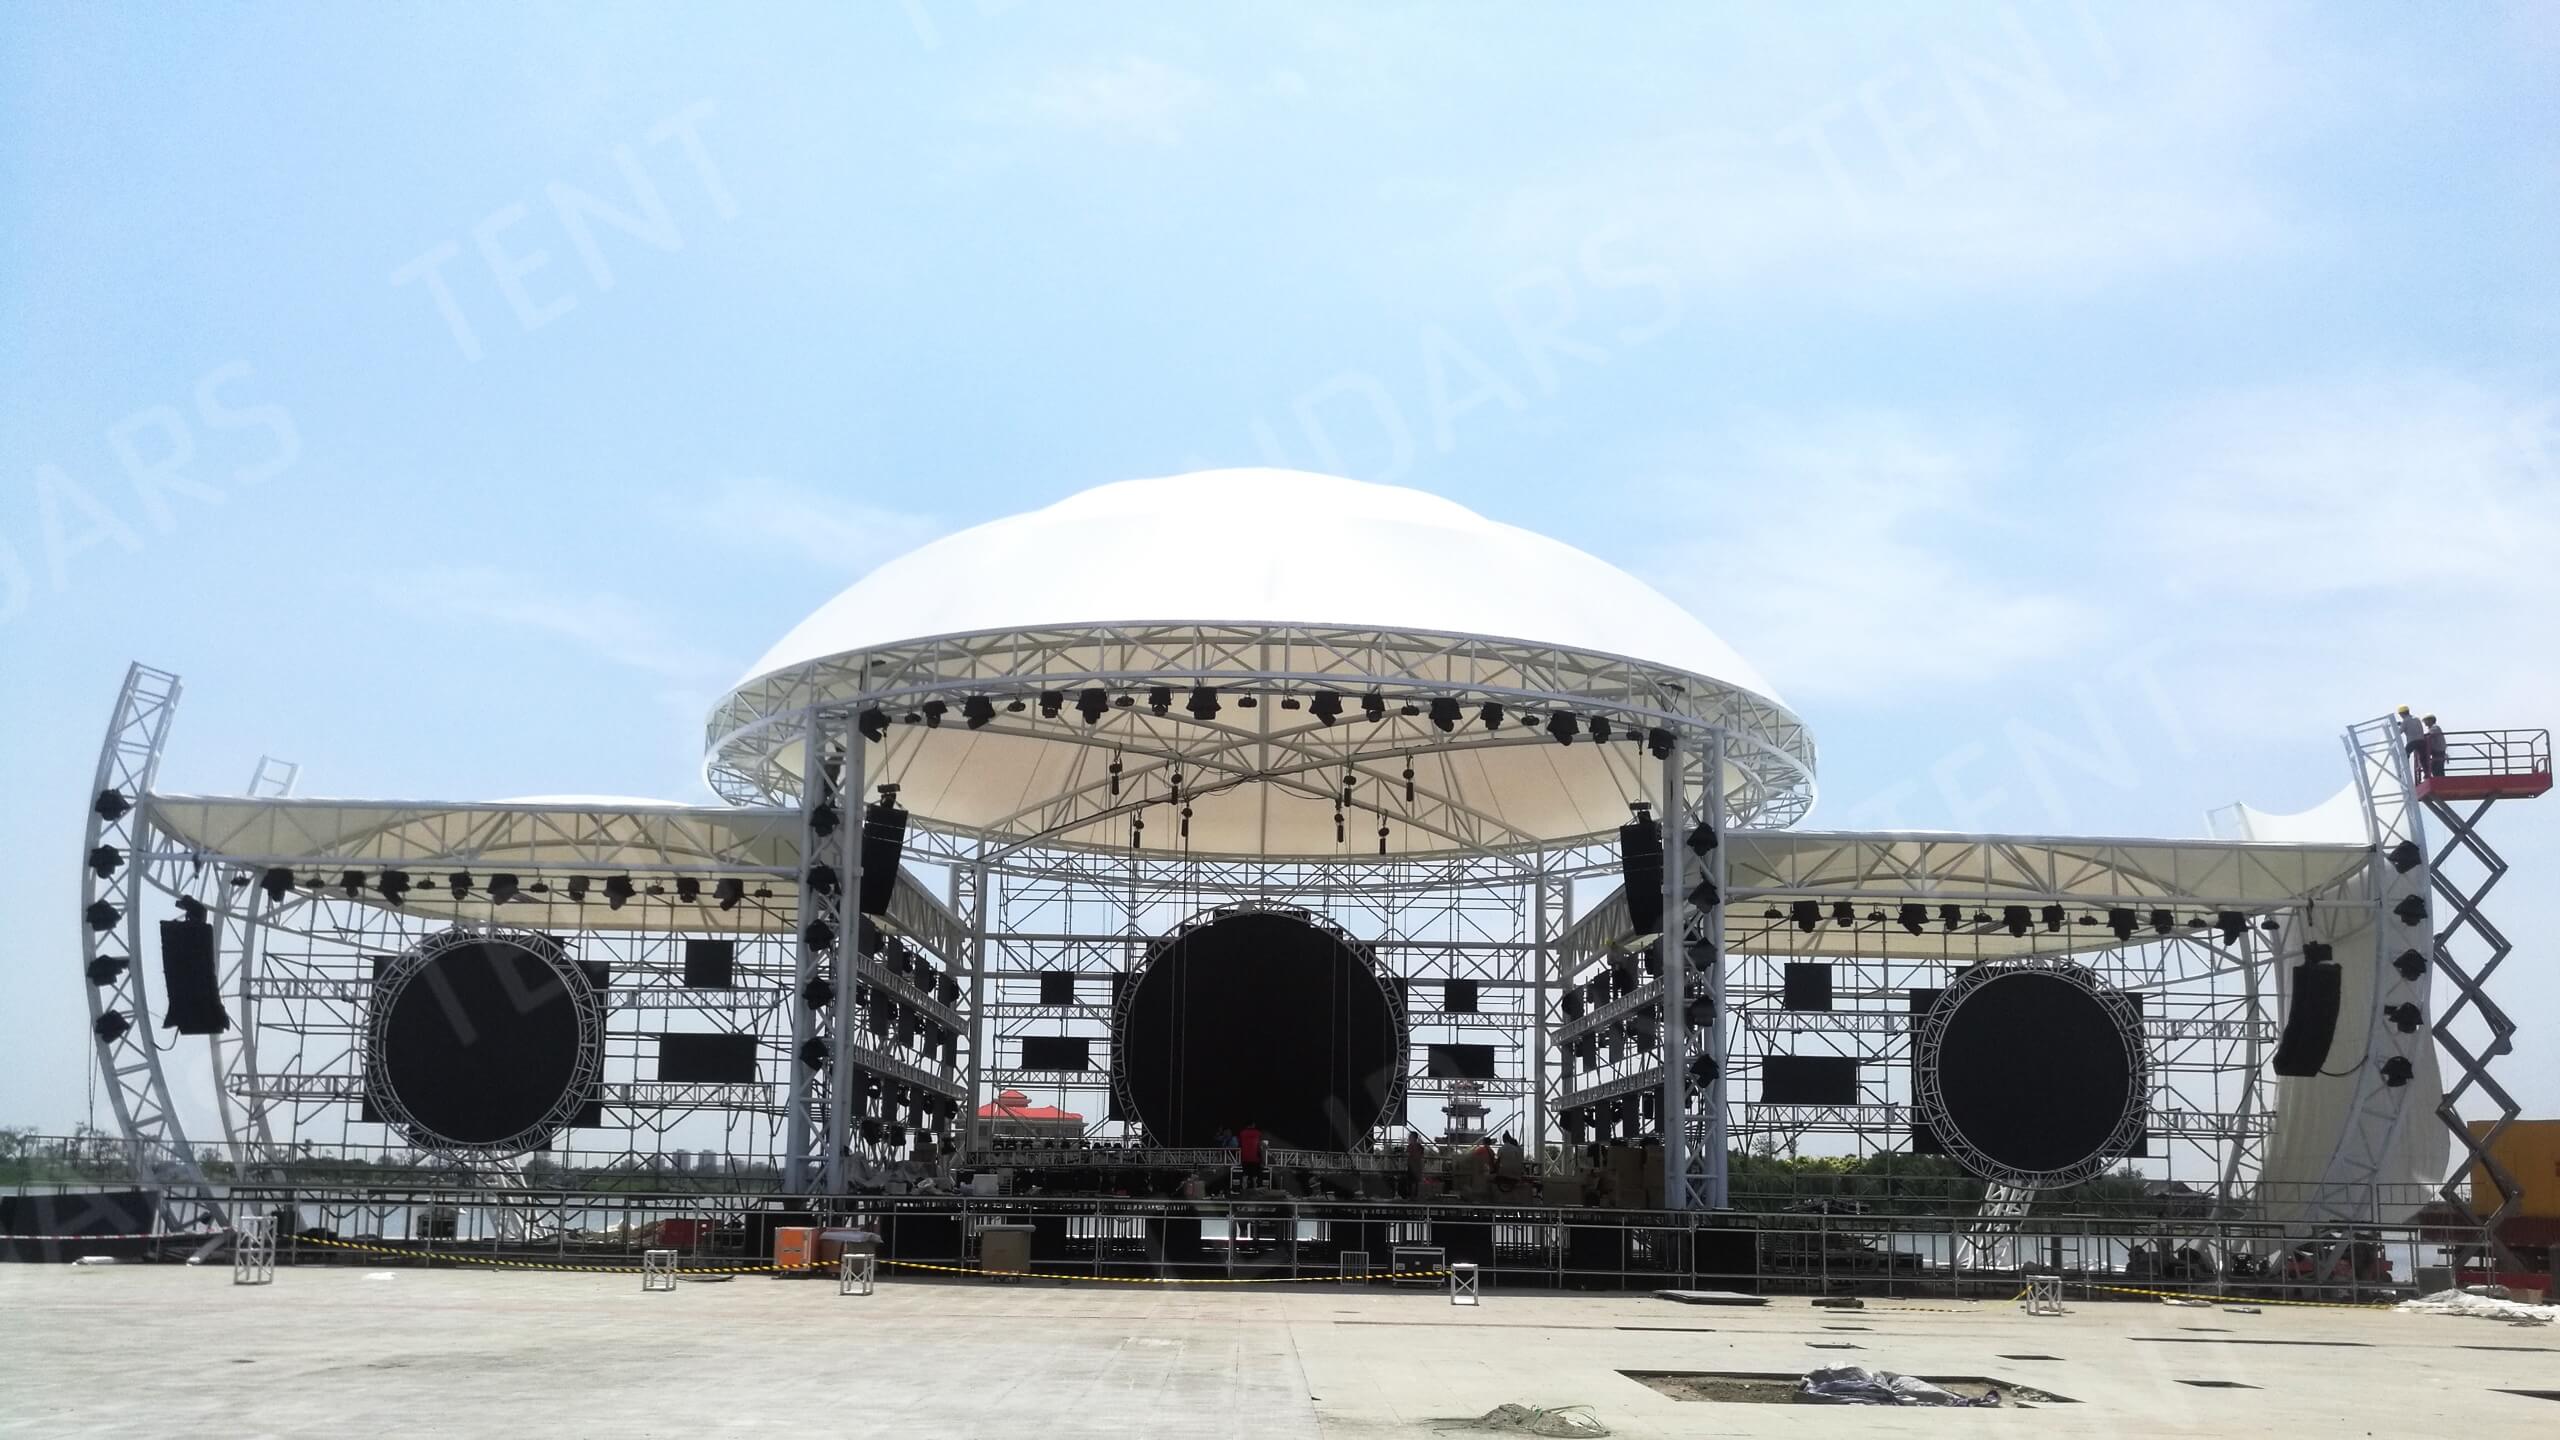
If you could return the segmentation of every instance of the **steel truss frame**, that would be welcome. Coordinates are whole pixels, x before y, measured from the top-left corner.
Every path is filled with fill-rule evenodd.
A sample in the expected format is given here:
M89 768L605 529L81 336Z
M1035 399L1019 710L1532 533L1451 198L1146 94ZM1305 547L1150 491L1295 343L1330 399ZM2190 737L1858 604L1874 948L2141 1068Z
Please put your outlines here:
M380 972L375 995L367 1006L364 1058L364 1088L387 1122L424 1153L467 1159L513 1156L544 1145L573 1119L597 1090L602 1072L604 1005L583 969L569 959L556 939L544 934L510 926L461 924L429 936L390 961ZM491 1142L464 1142L436 1132L417 1118L391 1080L384 1040L392 1002L447 952L488 943L508 944L539 960L572 1005L576 1030L576 1046L568 1085L542 1118L519 1132Z
M1605 715L1635 736L1624 768L1633 789L1645 729L1728 735L1728 809L1759 826L1790 825L1812 805L1814 752L1810 733L1791 713L1754 694L1705 677L1615 657L1479 637L1319 626L1136 624L1050 628L932 637L809 663L752 681L726 697L707 723L706 777L716 793L742 804L785 803L801 789L786 754L815 714L832 733L849 733L862 710L988 697L1000 703L1095 686L1123 693L1156 685L1213 684L1233 694L1274 695L1320 689L1382 694L1392 706L1441 698ZM1364 798L1403 784L1379 765L1408 753L1553 742L1526 734L1428 733L1428 743L1362 744L1363 725L1308 726L1273 733L1199 724L1168 740L1116 710L1109 723L1039 722L1001 712L988 728L1130 757L1135 764L1117 778L1089 765L1060 793L1029 797L1023 808L992 826L943 826L990 860L1005 846L1029 843L1068 849L1052 839L1136 808L1116 792L1125 784L1144 790L1178 767L1192 778L1194 791L1253 782L1323 799L1347 765L1363 782L1349 808L1403 826L1441 852L1515 853L1551 847L1556 838L1520 834L1468 799L1456 768L1418 778L1415 804L1395 809Z
M144 938L145 879L153 836L147 804L181 688L179 677L136 663L126 673L96 767L83 842L81 955L94 1057L137 1182L161 1189L163 1215L173 1221L220 1209L171 1101L155 1033ZM121 956L106 948L110 933L121 941ZM103 863L110 848L121 857L113 868Z
M1936 1068L1915 1064L1916 1119L1934 1130L1946 1147L1969 1171L2006 1190L2059 1189L2089 1178L2127 1150L2143 1130L2148 1091L2148 1057L2141 1016L2125 993L2107 984L2085 966L2054 956L1970 967L1953 978L1921 1019L1914 1037L1914 1056L1940 1044L1962 1000L1987 985L2017 974L2038 974L2070 984L2095 1000L2114 1023L2132 1066L2132 1078L2123 1107L2104 1142L2088 1156L2067 1166L2041 1171L2024 1170L1997 1162L1964 1134L1948 1110Z
M1980 961L2064 954L2139 997L2150 1075L2146 1131L2169 1177L2210 1184L2223 1206L2242 1206L2271 1132L2272 1096L2261 1065L2277 1029L2272 969L2299 957L2300 937L2290 920L2302 907L2362 894L2367 866L2358 863L2340 880L2334 857L2314 863L2284 846L2226 845L2173 849L2162 842L2055 837L1795 833L1779 852L1734 849L1724 888L1724 1002L1718 1010L1725 1076L1747 1086L1764 1056L1827 1053L1861 1060L1861 1101L1850 1105L1793 1105L1733 1097L1726 1107L1737 1144L1793 1151L1803 1141L1835 1136L1863 1155L1905 1150L1916 1110L1908 1062L1919 1019L1905 1007L1909 991L1944 988L1956 970ZM1559 946L1558 985L1546 1012L1549 1116L1622 1098L1663 1084L1662 1057L1631 1040L1624 1022L1657 1012L1665 984L1654 978L1574 1017L1563 1014L1561 991L1628 962L1625 897L1613 893L1568 929ZM1834 1011L1795 1011L1783 1006L1788 963L1824 963L1834 975ZM2135 908L2146 932L2125 942L2081 922L2095 911ZM2246 921L2236 944L2197 919L2228 910ZM2000 916L2011 906L2027 906L2035 921L2025 938L2010 937ZM1897 911L1905 903L1925 904L1925 934L1905 934ZM1809 934L1792 923L1795 902L1814 902L1821 923ZM1586 1036L1606 1039L1589 1064L1577 1067L1571 1047ZM2149 933L2151 910L2175 911L2182 923L2169 934ZM2042 929L2045 905L2067 908L2061 933ZM1964 916L1957 931L1943 929L1938 907L1954 904ZM1854 923L1837 925L1834 910L1849 904Z
M157 794L150 788L178 694L177 678L136 664L128 675L99 765L99 789L116 788L132 808L111 822L93 808L85 838L90 853L112 842L125 860L112 882L86 871L83 904L114 903L127 957L143 955L141 909L149 892L203 903L216 929L218 971L233 1027L209 1041L214 1101L237 1173L252 1175L310 1142L334 1118L342 1141L365 1099L363 1035L377 957L398 957L453 924L530 926L611 972L597 1093L631 1163L683 1145L698 1116L717 1126L725 1162L750 1165L783 1159L789 1106L773 1066L799 1067L779 1035L797 994L789 951L800 942L801 849L789 839L803 817L793 810L694 811L566 802L366 805L291 799L286 770L263 761L250 798L212 799ZM137 1175L191 1220L214 1200L172 1105L148 1029L149 997L142 965L126 964L91 994L92 1019L112 1008L137 1019L99 1054ZM957 1076L974 1025L964 1012L847 944L838 993L877 991L954 1040L949 1056L860 1033L845 1036L845 1065L959 1105L968 1093ZM654 1038L674 1015L698 1015L714 1029L759 1035L767 1082L691 1085L651 1079ZM903 876L881 928L891 943L957 977L966 970L967 934L956 917ZM730 989L698 990L682 985L681 948L693 939L728 940L738 948L737 978ZM520 888L508 903L446 895L431 885L447 869L513 874ZM567 899L569 879L633 881L630 908ZM414 873L418 886L401 906L388 905L370 883L391 868ZM502 1183L520 1162L464 1155L438 1157ZM709 891L725 877L756 888L729 910L712 906ZM107 931L86 931L83 964L105 956ZM348 891L338 881L352 870L368 883ZM280 873L288 883L272 895L263 882Z
M2309 1206L2314 1220L2341 1224L2370 1219L2356 1207L2384 1180L2417 1088L2408 1082L2429 1041L2421 1031L2400 1029L2385 1013L2404 1004L2423 1017L2434 1015L2431 995L2434 966L2410 942L2430 938L2425 912L2433 881L2411 759L2400 745L2396 720L2388 716L2351 726L2343 738L2375 854L2413 859L2406 868L2396 862L2371 865L2363 894L2371 909L2374 946L2367 957L2347 957L2371 965L2372 997L2365 1020L2363 1055L2347 1117ZM2419 955L2414 966L2391 963L2400 951Z
M1396 1050L1410 1053L1411 1030L1405 986L1381 963L1377 951L1325 915L1297 906L1250 900L1220 904L1184 920L1145 947L1122 982L1133 986L1166 954L1195 931L1225 918L1254 913L1282 915L1319 929L1350 954L1379 985L1391 1022ZM1135 1127L1139 1113L1126 1064L1119 1063L1127 1047L1126 1008L1114 1004L1108 1019L1111 1060L1106 1069L1112 1101L1110 1113L1127 1117ZM1410 1064L1399 1068L1381 1102L1381 1121L1369 1127L1372 1136L1406 1111Z

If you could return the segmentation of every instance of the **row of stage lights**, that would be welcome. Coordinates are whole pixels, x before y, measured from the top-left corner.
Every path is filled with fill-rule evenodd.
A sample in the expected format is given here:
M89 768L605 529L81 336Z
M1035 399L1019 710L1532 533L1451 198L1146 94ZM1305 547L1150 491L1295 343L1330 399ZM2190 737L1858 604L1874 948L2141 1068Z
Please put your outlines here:
M2182 918L2169 908L2152 908L2146 917L2129 908L2110 908L2104 917L2084 912L2074 921L2060 904L2047 904L2037 913L2022 905L2005 905L1997 918L1987 910L1975 910L1970 916L1957 904L1937 905L1935 919L1944 933L1953 933L1969 924L1977 930L2004 929L2013 937L2024 938L2039 922L2047 933L2060 933L2073 923L2087 928L2104 924L2120 942L2130 941L2146 919L2155 936L2167 937L2183 932L2215 927L2226 945L2238 945L2249 925L2248 917L2240 911L2220 910L2210 918L2200 914ZM1770 921L1791 921L1799 931L1812 935L1826 923L1821 903L1802 899L1784 909L1772 904L1762 914ZM1923 933L1933 920L1929 907L1919 903L1904 903L1891 920L1914 937ZM1848 901L1836 901L1829 908L1830 924L1850 928L1861 922L1855 907ZM1878 907L1865 914L1864 922L1879 925L1889 922L1885 911ZM2273 918L2259 922L2261 928L2272 933L2281 927Z
M1581 717L1566 710L1551 711L1542 717L1526 711L1512 712L1499 702L1487 701L1474 707L1473 720L1489 733L1505 729L1541 729L1559 744L1570 744L1580 736L1602 745L1617 737L1644 745L1657 759L1669 756L1676 739L1669 730L1616 724L1605 716ZM1303 711L1326 728L1341 723L1349 700L1370 724L1383 723L1392 712L1407 718L1424 717L1441 733L1453 733L1469 719L1467 707L1453 697L1395 702L1376 690L1351 697L1327 689L1305 696L1285 694L1276 702L1282 711ZM896 716L874 705L857 717L857 727L868 740L882 741L894 723L939 728L953 707L936 698ZM1071 704L1086 726L1097 725L1111 710L1133 710L1140 704L1139 697L1093 686L1075 693ZM1179 706L1200 724L1216 720L1226 702L1219 687L1202 684L1190 688ZM993 723L1000 709L994 697L973 694L958 705L964 727L975 732ZM1143 703L1150 714L1166 719L1177 705L1174 686L1152 686ZM1068 691L1050 690L1038 694L1038 713L1043 720L1058 721L1071 703ZM1257 709L1260 699L1248 693L1233 697L1238 709ZM1004 713L1024 713L1031 705L1016 697L1002 704Z
M361 870L344 870L333 881L325 875L300 876L279 866L256 877L256 883L273 904L298 888L320 893L334 886L349 900L371 889L383 902L397 909L418 886L409 871L392 869L373 875ZM706 887L701 877L676 876L671 886L653 881L644 887L619 873L597 881L588 876L570 876L558 890L569 903L582 905L599 896L610 909L619 910L634 899L671 897L673 904L701 904ZM541 879L526 884L515 873L493 873L482 883L466 870L447 874L441 886L457 903L482 893L492 906L552 895L553 887ZM750 893L743 879L728 876L709 883L710 900L723 912L734 911L751 895L757 900L773 899L771 887L759 885ZM253 879L245 873L229 877L233 888L246 887ZM431 878L426 888L439 888Z

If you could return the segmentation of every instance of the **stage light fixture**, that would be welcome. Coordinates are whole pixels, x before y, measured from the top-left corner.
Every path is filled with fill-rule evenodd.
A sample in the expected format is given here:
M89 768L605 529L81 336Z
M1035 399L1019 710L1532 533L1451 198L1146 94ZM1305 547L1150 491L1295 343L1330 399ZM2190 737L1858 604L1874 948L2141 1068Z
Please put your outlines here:
M1386 714L1386 702L1382 695L1373 691L1363 695L1360 702L1364 717L1373 724L1382 722Z
M701 893L701 882L697 877L685 876L677 879L675 883L676 892L679 902L687 904L698 904Z
M182 919L191 924L200 924L206 922L208 911L204 903L188 896L178 896L176 902Z
M2378 1069L2388 1088L2399 1088L2409 1084L2413 1076L2413 1066L2408 1058L2400 1056L2394 1056L2385 1060Z
M384 902L396 908L404 904L405 897L411 886L411 881L407 873L396 870L385 870L376 883L376 892Z
M1042 691L1039 697L1039 707L1041 718L1045 720L1053 720L1058 719L1064 704L1063 692L1052 690Z
M1648 729L1646 738L1649 752L1656 760L1669 758L1675 746L1675 737L1670 730L1659 728Z
M1704 857L1717 848L1718 838L1714 825L1707 819L1701 819L1687 835L1686 842L1692 853Z
M295 881L291 870L275 867L264 871L259 882L259 887L266 896L270 904L279 904L292 889Z
M493 905L502 905L516 899L521 888L519 877L513 874L499 873L491 876L487 888L490 901Z
M1818 929L1821 923L1821 912L1818 903L1810 900L1797 900L1790 907L1790 916L1794 925L1803 933L1812 933Z
M831 800L824 800L809 811L809 828L812 835L822 839L831 836L841 823L840 811Z
M2056 904L2043 907L2041 917L2044 928L2050 933L2059 933L2064 929L2066 918L2064 908Z
M1487 732L1499 732L1504 720L1504 706L1495 702L1485 702L1478 708L1477 717Z
M1150 713L1158 717L1168 716L1172 703L1172 690L1166 686L1155 686L1149 690L1147 703Z
M2396 872L2405 874L2424 860L2423 850L2413 841L2403 839L2388 852L2387 857Z
M1098 723L1108 708L1109 698L1107 692L1099 688L1088 688L1080 692L1077 703L1077 709L1085 724L1090 726Z
M1214 720L1222 712L1219 695L1215 687L1204 685L1195 686L1186 699L1185 708L1194 720L1204 724Z
M1857 922L1854 907L1849 901L1835 901L1832 910L1832 919L1835 924L1843 927L1852 926Z
M1898 923L1909 934L1916 936L1922 933L1926 923L1927 913L1924 906L1914 903L1905 903L1899 907L1897 917Z
M2238 911L2224 910L2217 913L2216 921L2224 945L2237 945L2246 933L2248 923L2245 915Z
M1774 921L1784 919L1786 914L1782 909L1774 905L1765 907L1763 914L1764 919Z
M2426 901L2421 897L2415 894L2404 897L2393 909L2393 915L2405 925L2416 925L2425 919L2427 914Z
M91 851L88 860L89 869L100 879L111 878L124 864L123 852L114 846L102 844Z
M725 877L717 882L714 893L717 905L723 912L736 910L744 899L745 889L743 880L736 877Z
M827 1037L813 1035L803 1042L798 1052L800 1063L810 1071L820 1071L827 1067L830 1056L830 1043Z
M91 960L86 968L86 977L93 986L102 987L115 983L129 966L128 958L116 956L101 956Z
M2005 906L2002 915L2003 926L2013 938L2022 938L2027 934L2030 927L2030 914L2026 906L2012 905Z
M93 804L93 811L102 820L113 823L131 810L131 803L118 791L111 788L100 791Z
M928 729L938 728L948 709L947 703L939 699L933 699L923 703L919 709L923 722Z
M2153 909L2150 913L2150 925L2156 935L2169 935L2175 927L2176 919L2173 913L2166 909Z
M2419 951L2413 948L2403 951L2393 962L2394 969L2406 980L2414 982L2424 974L2428 965L2427 957Z
M1612 732L1611 722L1605 717L1592 717L1587 726L1590 738L1595 745L1604 744L1611 738Z
M131 1022L123 1012L110 1009L101 1014L93 1024L93 1032L100 1041L110 1044L115 1043L131 1029Z
M1437 697L1430 701L1428 712L1431 724L1442 733L1451 733L1461 718L1461 707L1456 699L1448 697Z
M1942 904L1939 908L1939 917L1943 931L1953 933L1963 922L1963 915L1959 906L1952 904Z
M83 912L86 921L94 933L103 933L113 928L120 921L122 913L120 909L108 901L100 900L91 903Z
M856 720L859 733L867 740L875 743L884 741L892 720L886 712L875 706L862 711Z
M2136 927L2137 921L2133 911L2125 908L2110 908L2107 913L2107 924L2119 942L2129 941Z
M1308 703L1308 712L1322 724L1329 727L1336 723L1342 711L1342 700L1338 693L1328 691L1322 691L1315 694Z
M835 987L826 976L812 976L802 988L802 997L805 1007L812 1010L822 1009L829 1005L835 997Z
M339 887L345 898L352 899L362 891L366 878L364 872L356 870L348 870L341 873L339 880Z
M457 871L448 876L447 887L454 900L459 901L466 899L472 892L474 882L468 871Z
M2404 1002L2384 1007L2383 1015L2403 1034L2415 1032L2423 1022L2419 1008L2413 1003Z
M816 918L809 921L802 932L802 939L807 948L813 951L828 951L833 949L837 938L835 928L825 918Z
M1703 878L1688 893L1687 900L1692 907L1702 910L1712 909L1720 903L1721 895L1711 879Z
M604 894L610 909L619 910L637 894L636 888L628 875L614 875L607 878L604 884Z
M974 695L965 699L962 705L962 714L967 728L973 731L981 729L992 722L995 717L994 704L988 696Z
M1296 711L1302 709L1302 702L1294 695L1283 694L1279 702L1279 708L1285 711Z
M591 881L586 875L571 876L566 883L566 896L573 904L584 904L587 900Z
M1701 1053L1692 1058L1689 1069L1690 1079L1693 1085L1701 1089L1712 1087L1720 1075L1720 1068L1713 1055Z
M1007 702L1005 708L1008 713L1022 713L1027 707L1024 701L1017 696Z
M1250 694L1239 696L1236 702L1239 709L1253 709L1258 707L1259 702L1256 697Z
M1580 730L1580 724L1577 718L1569 713L1559 711L1551 715L1546 722L1546 733L1560 744L1569 745Z

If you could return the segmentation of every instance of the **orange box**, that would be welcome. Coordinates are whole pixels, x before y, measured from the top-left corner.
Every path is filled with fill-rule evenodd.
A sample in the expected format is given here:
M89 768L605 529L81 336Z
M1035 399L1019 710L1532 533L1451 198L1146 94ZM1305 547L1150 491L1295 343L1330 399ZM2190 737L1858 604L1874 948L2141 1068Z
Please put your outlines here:
M818 1264L817 1245L818 1230L814 1227L777 1227L774 1231L774 1247L773 1262L785 1275L804 1271Z

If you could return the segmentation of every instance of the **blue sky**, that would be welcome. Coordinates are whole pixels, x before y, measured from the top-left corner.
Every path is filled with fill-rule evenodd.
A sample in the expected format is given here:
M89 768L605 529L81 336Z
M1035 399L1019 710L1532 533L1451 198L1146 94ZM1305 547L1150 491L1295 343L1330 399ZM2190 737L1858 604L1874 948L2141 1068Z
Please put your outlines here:
M880 559L927 537L1118 478L1269 460L1423 487L1581 546L1662 585L1758 663L1824 745L1822 823L2184 835L2226 801L2303 809L2345 782L2339 730L2405 699L2466 725L2547 725L2560 711L2560 285L2560 11L2540 5L1800 7L1062 6L915 0L729 15L651 6L22 8L0 61L0 722L23 763L1 829L0 1120L64 1126L88 1105L70 886L99 731L129 659L186 677L166 788L236 790L262 752L302 762L305 793L470 798L579 791L698 797L699 720L724 685L795 620ZM2503 992L2527 1028L2505 1075L2531 1110L2560 1112L2553 920L2528 903L2560 869L2560 800L2496 817L2518 869L2501 916L2526 949Z

